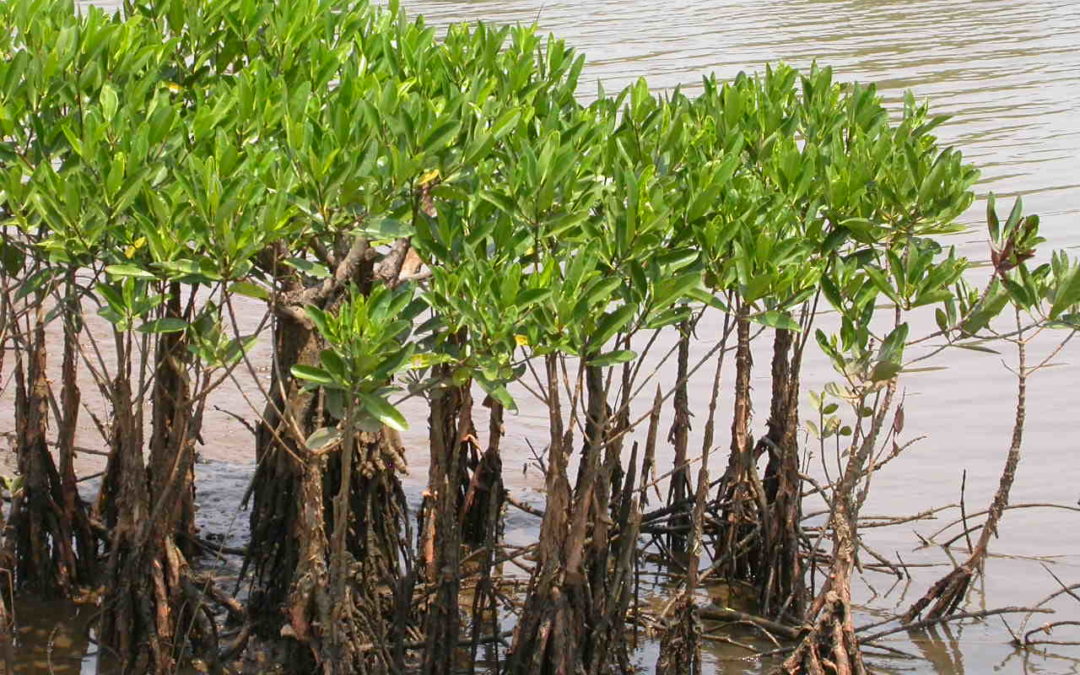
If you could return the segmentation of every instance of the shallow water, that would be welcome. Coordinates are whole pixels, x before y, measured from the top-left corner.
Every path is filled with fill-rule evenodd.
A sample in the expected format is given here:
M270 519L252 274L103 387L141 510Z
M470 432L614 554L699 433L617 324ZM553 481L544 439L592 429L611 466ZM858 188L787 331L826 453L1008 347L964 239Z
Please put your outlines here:
M1028 211L1041 214L1048 247L1080 248L1080 4L1064 0L1008 1L893 0L672 0L665 2L594 0L421 0L403 5L437 25L460 20L537 23L583 50L588 58L581 96L591 97L599 80L609 92L643 75L656 90L682 84L692 92L702 75L714 71L726 78L780 59L803 68L815 60L834 67L839 79L877 82L890 102L898 102L904 88L931 99L934 111L954 115L940 133L983 171L980 196L991 190L1007 198L1023 194ZM954 351L933 362L948 369L906 379L907 437L926 436L876 477L866 514L903 515L958 501L964 471L968 512L984 509L996 485L1011 430L1014 383L998 356ZM1043 508L1008 511L984 582L972 596L973 608L1031 604L1059 588L1044 564L1066 583L1080 582L1080 513ZM1073 387L1079 350L1072 346L1056 359L1065 366L1046 370L1032 379L1025 449L1012 501L1076 505L1080 499L1080 400ZM1025 654L1014 651L1002 621L996 619L896 638L895 646L923 657L919 660L874 660L884 671L964 673L1080 673L1080 650L1069 647ZM247 515L237 510L253 460L253 441L243 425L225 413L208 414L203 456L212 463L198 466L203 531L227 535L231 544L242 542ZM890 589L896 579L872 571L855 589L864 610L857 623L872 620L874 613L906 607L949 567L941 549L917 549L916 531L928 535L952 519L948 518L867 532L869 544L891 559L940 567L911 567L913 579ZM546 413L521 391L522 412L508 421L504 452L508 486L522 499L542 503L542 481L525 440L546 437ZM425 481L423 412L412 408L410 496L417 496ZM980 201L965 220L976 228L953 239L962 254L985 259ZM512 544L532 537L537 524L533 518L512 510L507 529ZM816 355L805 367L804 386L818 391L834 374ZM254 414L239 391L231 388L215 397L215 405L251 419ZM757 667L726 660L741 652L711 650L710 663L717 672L757 672ZM710 384L704 368L692 382L692 402L698 402L697 435ZM719 326L714 316L700 327L697 359L706 352ZM94 425L84 418L78 443L100 448ZM9 391L1 394L0 431L11 430ZM1057 603L1058 619L1080 619L1080 603ZM757 396L768 396L765 368L758 368ZM264 342L253 357L257 363L267 363L268 347ZM258 395L249 379L242 386L257 404ZM646 650L641 663L651 666L656 652ZM663 370L659 381L671 385L670 368ZM90 457L82 469L90 472L99 462ZM1014 630L1021 618L1005 618ZM95 397L88 380L83 395ZM254 309L244 320L258 323Z

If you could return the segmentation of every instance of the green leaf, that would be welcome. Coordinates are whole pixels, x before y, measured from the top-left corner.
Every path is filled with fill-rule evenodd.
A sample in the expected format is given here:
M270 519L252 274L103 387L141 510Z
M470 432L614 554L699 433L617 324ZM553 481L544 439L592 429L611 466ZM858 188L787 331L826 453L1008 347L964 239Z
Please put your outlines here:
M906 368L901 372L912 374L916 373L935 372L947 370L949 368L946 366L925 366L927 367L910 368Z
M325 370L316 367L301 365L295 365L290 369L293 377L324 386L334 385L335 381Z
M268 300L270 296L269 290L264 287L252 282L244 281L237 281L230 285L229 290L231 293L260 300Z
M166 317L146 322L137 329L138 332L153 334L157 334L176 333L184 331L188 327L188 323L180 318L170 317Z
M329 413L337 419L344 419L346 414L345 398L346 394L341 390L331 389L326 391L326 408Z
M414 232L414 228L396 219L387 217L375 217L364 221L362 226L356 231L374 239L394 239L412 236Z
M511 412L517 412L517 407L516 402L505 386L500 385L493 387L487 391L488 395L501 404L507 410Z
M521 108L513 108L503 113L492 125L490 131L493 137L499 138L512 129L519 119L521 114Z
M691 272L664 279L655 285L655 304L661 307L665 307L678 301L691 298L691 291L701 288L702 275L698 272Z
M515 305L521 308L525 308L549 297L552 293L551 288L539 288L535 289L527 289L519 293L515 299Z
M253 347L259 337L256 333L248 336L240 336L229 341L222 353L222 363L227 366L237 361Z
M382 423L389 427L399 431L403 431L407 430L408 426L407 422L402 414L391 404L387 401L377 396L371 394L360 392L359 397L366 411L371 415Z
M222 279L221 275L215 270L213 262L206 259L201 260L173 260L161 262L158 266L173 280L181 280L187 283L204 283L208 284Z
M799 331L802 327L787 313L774 310L771 310L766 312L752 316L750 320L773 328L794 331Z
M1066 310L1080 303L1080 266L1072 266L1054 290L1054 299L1049 314L1049 319L1056 319Z
M331 276L329 269L324 265L301 258L297 257L293 257L282 262L287 265L299 271L317 279L325 279Z
M953 346L964 349L978 352L994 354L1000 354L997 350L983 346L976 342L962 343L953 343Z
M1009 295L1002 285L995 279L982 301L976 305L961 325L962 332L972 335L987 327L991 321L999 315L1009 301Z
M10 245L5 241L0 241L0 265L7 274L11 276L17 275L22 269L25 257L23 253L19 249L14 246Z
M935 311L935 321L940 331L945 332L950 328L948 316L945 311L938 307Z
M507 410L513 412L517 412L517 406L515 401L503 383L489 380L478 372L476 375L475 380L490 397L501 404Z
M631 350L614 350L600 355L588 361L588 365L598 367L604 367L620 363L624 363L634 360L637 356L635 352Z
M97 291L109 306L117 311L127 310L127 304L120 289L118 288L103 284L99 284L96 288Z
M344 383L348 383L349 370L344 360L337 352L328 349L321 352L320 359L326 371L337 380Z
M597 328L590 340L591 345L599 348L603 346L629 323L637 309L634 305L626 304L611 312L605 314L598 323Z
M907 323L902 323L893 330L883 341L879 350L879 360L895 364L899 366L909 331L909 327Z
M987 198L986 217L991 241L996 243L999 239L1000 229L1000 223L996 213L995 202L995 195L991 192Z
M305 308L305 313L312 322L318 333L325 338L331 340L333 336L331 331L330 316L323 310L313 305L310 305Z
M119 278L132 278L150 280L154 280L158 278L152 273L138 266L129 264L119 264L105 267L105 271L111 276Z
M718 296L702 288L693 289L688 293L688 297L715 309L725 312L729 311L727 304Z
M50 282L54 280L61 268L46 268L33 274L23 283L19 287L14 299L16 302L47 287Z
M426 135L421 144L424 151L429 152L436 152L446 147L458 133L460 129L460 122L454 120L450 120L437 127L435 127Z
M123 330L125 324L123 315L112 308L112 307L107 306L99 309L97 313L100 316L110 323L117 327L119 330Z
M897 376L903 367L899 362L891 361L879 361L874 367L870 376L872 381L877 382L881 382L890 380Z
M107 83L102 86L100 93L100 102L103 116L107 122L111 122L115 116L118 106L118 95L114 88Z

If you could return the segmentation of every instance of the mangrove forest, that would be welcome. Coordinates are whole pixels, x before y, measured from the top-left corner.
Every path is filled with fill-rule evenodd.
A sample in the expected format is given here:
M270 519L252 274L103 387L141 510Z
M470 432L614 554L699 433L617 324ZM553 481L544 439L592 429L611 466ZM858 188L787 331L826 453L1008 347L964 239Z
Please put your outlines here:
M1066 252L1042 250L1038 217L991 195L979 236L989 263L958 256L951 243L974 200L978 170L935 136L944 119L912 95L889 107L872 84L839 82L824 64L799 71L781 63L727 80L709 76L689 90L654 91L644 79L613 93L581 81L585 57L533 28L460 23L437 31L397 7L347 0L128 0L112 11L62 0L6 0L0 3L0 410L16 470L4 479L0 529L0 659L14 672L21 598L67 599L93 609L87 632L101 673L548 673L704 673L703 643L728 639L765 672L866 674L886 635L922 626L1045 607L969 609L966 598L983 573L1022 456L1028 391L1080 327L1080 263ZM866 546L861 529L893 525L861 514L878 474L919 439L918 419L904 419L904 384L958 350L992 351L1015 378L1015 397L998 405L1013 431L983 453L1002 475L992 503L966 505L952 563L911 597L907 610L865 625L851 587L860 574L907 575L903 560ZM196 524L208 465L198 462L224 391L239 390L252 470L235 504L243 546L228 545ZM832 382L818 391L803 384L803 364L813 354L833 364ZM514 498L504 481L524 471L543 476L540 500ZM525 467L502 460L509 431L529 442L533 458ZM694 397L687 384L695 373L710 379L711 395ZM422 493L402 484L408 471L427 476ZM95 451L105 464L91 475L80 462Z

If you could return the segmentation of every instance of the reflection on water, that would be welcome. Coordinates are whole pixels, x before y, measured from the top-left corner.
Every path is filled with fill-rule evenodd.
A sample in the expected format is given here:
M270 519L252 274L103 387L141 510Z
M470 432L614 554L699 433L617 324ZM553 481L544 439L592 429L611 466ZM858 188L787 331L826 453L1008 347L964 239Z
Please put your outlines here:
M93 656L88 654L88 627L97 609L93 606L79 606L63 601L20 600L15 603L14 614L17 627L15 672L20 673L54 673L58 675L74 675L84 671L84 663L92 668ZM0 663L0 673L3 667Z

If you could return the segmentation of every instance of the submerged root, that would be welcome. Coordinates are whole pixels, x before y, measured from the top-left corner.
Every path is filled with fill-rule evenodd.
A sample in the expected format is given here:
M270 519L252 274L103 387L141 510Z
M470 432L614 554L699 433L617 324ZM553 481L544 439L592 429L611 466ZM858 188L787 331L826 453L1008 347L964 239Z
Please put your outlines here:
M988 551L991 537L996 536L1000 522L1008 505L1011 490L1019 464L1026 418L1026 379L1029 372L1026 365L1026 345L1020 340L1017 344L1018 354L1017 383L1017 399L1012 436L1004 467L985 522L977 542L966 561L933 585L924 596L915 603L901 619L906 623L912 622L933 602L927 618L934 619L950 615L960 606L974 577L980 572Z
M840 675L862 675L867 672L860 653L852 622L850 601L841 592L829 590L819 599L820 609L812 627L793 653L780 667L779 672L794 675L809 673L813 675L832 673Z
M700 642L701 626L692 597L687 593L680 600L672 619L661 638L660 655L656 665L656 675L694 675L701 673Z
M948 574L937 581L902 617L903 623L910 623L916 620L929 605L930 609L926 612L925 619L937 619L950 615L960 606L975 575L977 560L974 555L968 561L957 567Z

